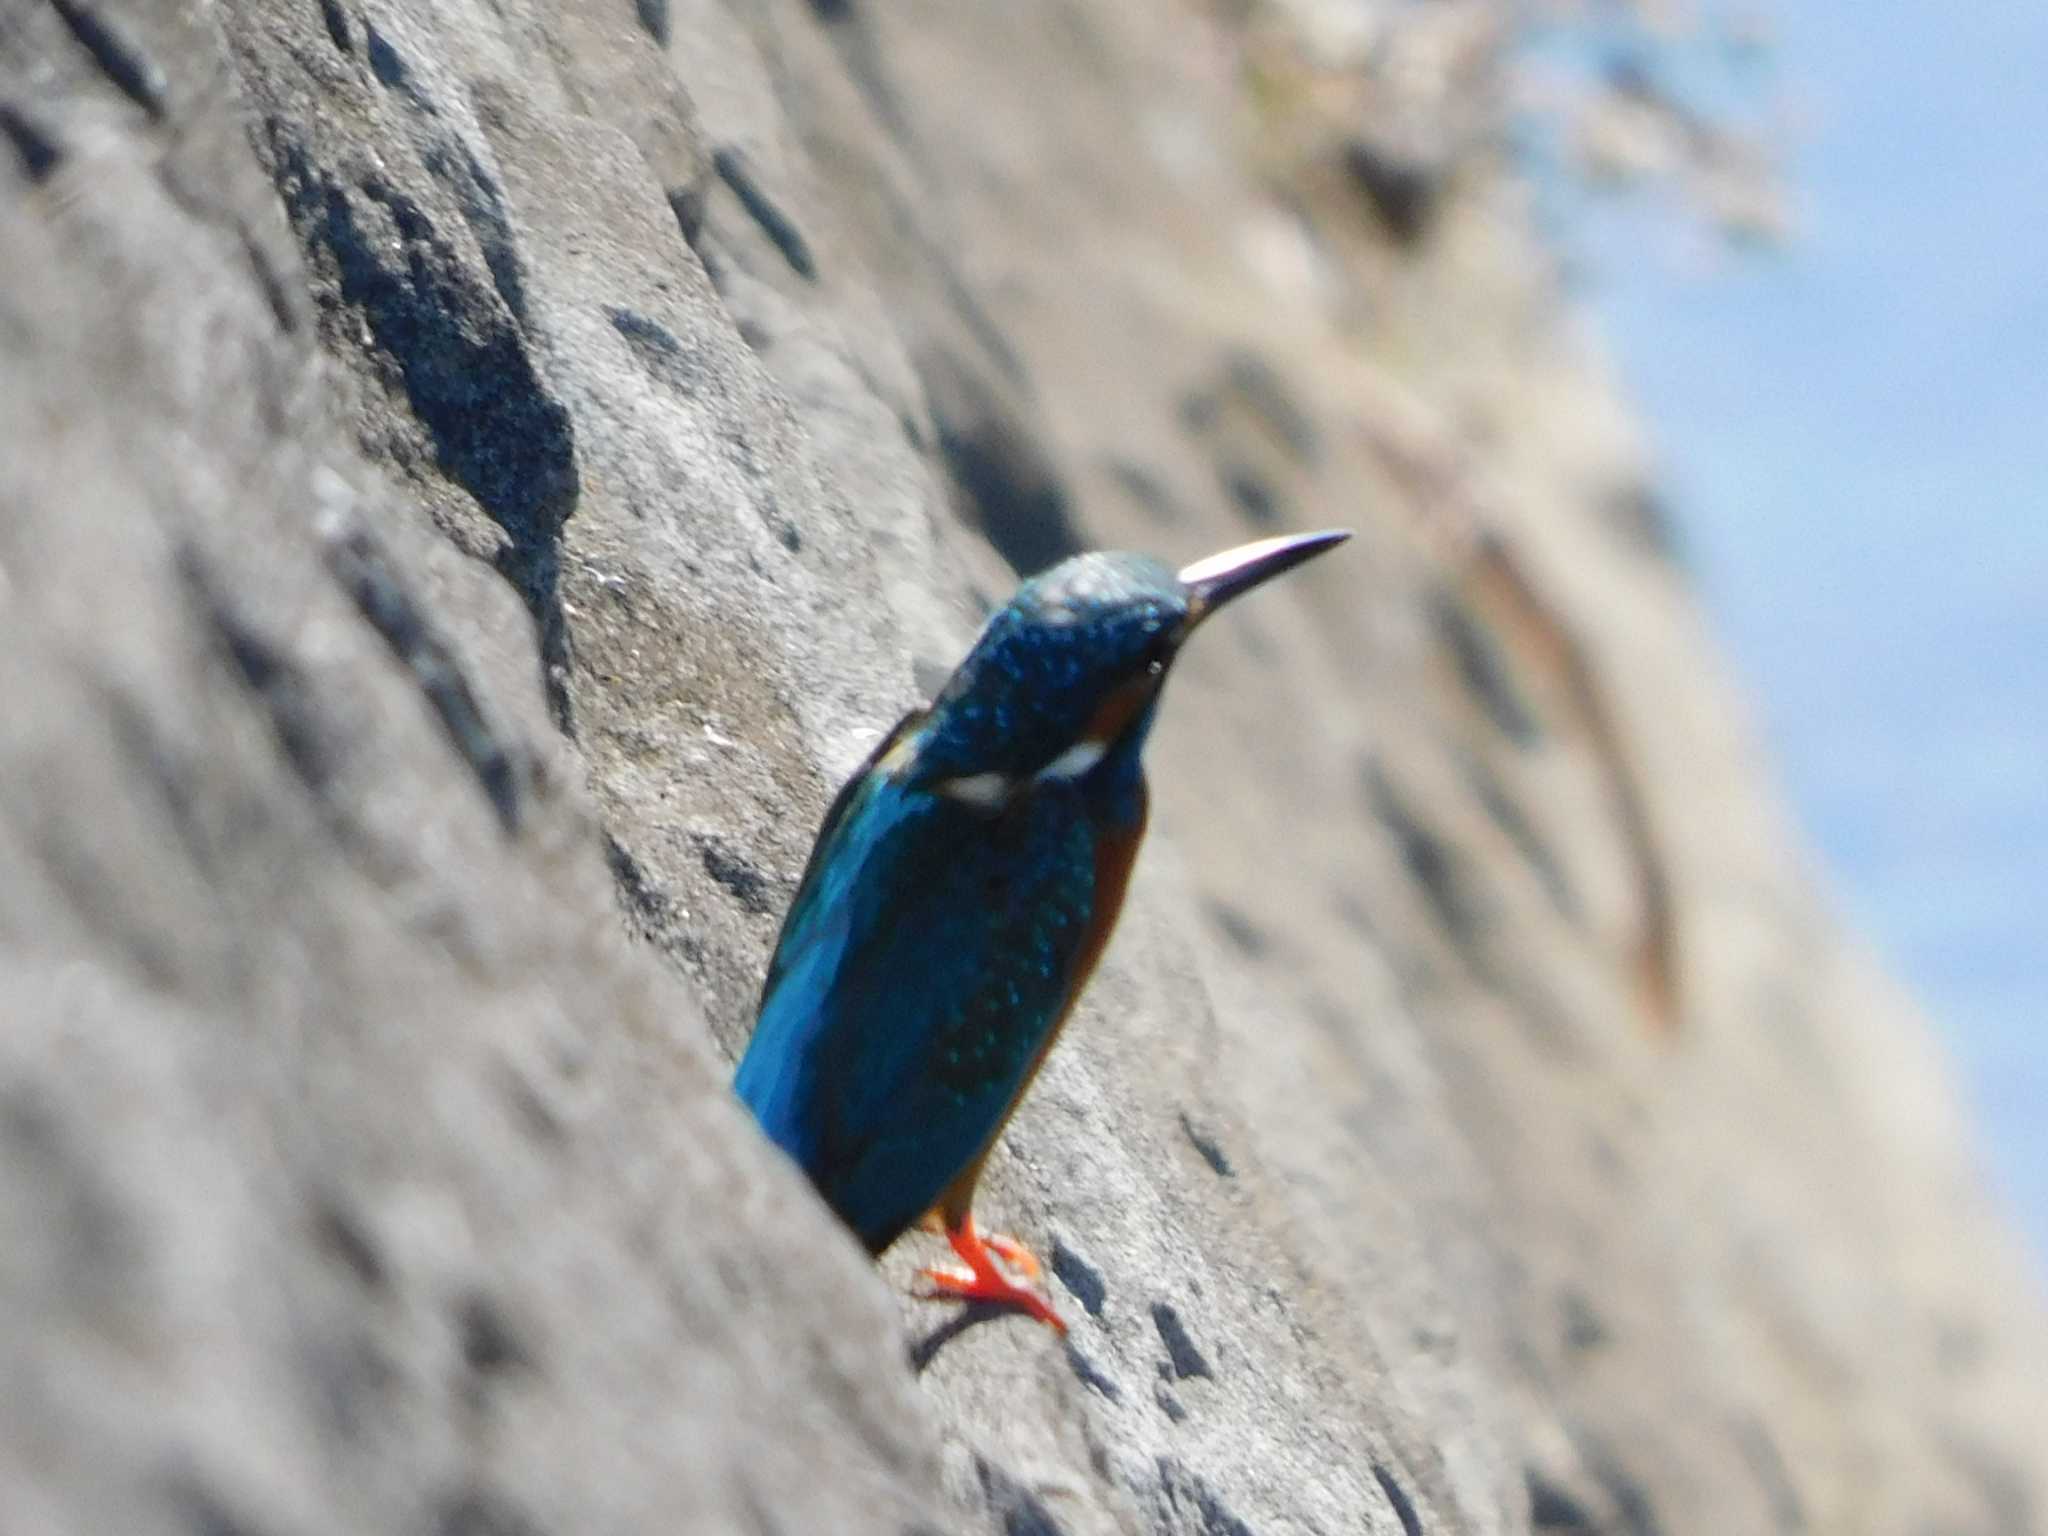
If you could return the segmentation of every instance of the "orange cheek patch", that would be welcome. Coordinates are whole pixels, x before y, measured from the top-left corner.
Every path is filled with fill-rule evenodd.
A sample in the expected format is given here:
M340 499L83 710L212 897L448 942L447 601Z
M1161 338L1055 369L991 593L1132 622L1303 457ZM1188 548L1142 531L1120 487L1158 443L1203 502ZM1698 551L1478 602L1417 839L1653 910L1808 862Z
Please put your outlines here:
M1082 739L1107 744L1114 741L1151 699L1158 686L1158 679L1148 675L1142 675L1114 689L1097 708L1084 729Z

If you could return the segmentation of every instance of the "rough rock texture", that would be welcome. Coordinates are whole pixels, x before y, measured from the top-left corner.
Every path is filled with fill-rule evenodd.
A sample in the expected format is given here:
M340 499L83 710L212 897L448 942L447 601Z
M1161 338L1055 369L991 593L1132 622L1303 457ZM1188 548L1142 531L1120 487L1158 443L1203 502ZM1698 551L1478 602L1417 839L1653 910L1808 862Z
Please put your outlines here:
M1498 154L1500 14L1485 4L1332 8L1058 0L226 0L182 7L4 0L0 41L0 1530L517 1536L606 1531L1377 1532L2024 1532L2048 1520L2048 1349L1922 1025L1829 918L1796 857L1692 608L1626 416L1580 345ZM773 929L836 778L949 664L1016 573L1089 544L1191 556L1267 530L1338 522L1361 539L1205 634L1182 666L1153 755L1157 815L1122 936L985 1183L985 1210L1047 1252L1073 1337L908 1299L922 1238L871 1268L725 1096Z

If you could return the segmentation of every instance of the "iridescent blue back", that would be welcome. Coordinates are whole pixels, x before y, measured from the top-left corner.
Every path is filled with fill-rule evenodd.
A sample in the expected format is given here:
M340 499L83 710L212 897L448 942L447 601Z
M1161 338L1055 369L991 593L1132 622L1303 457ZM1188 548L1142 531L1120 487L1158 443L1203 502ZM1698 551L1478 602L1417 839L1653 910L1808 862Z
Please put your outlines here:
M770 1135L805 1170L841 1218L876 1252L922 1216L994 1135L1072 994L1076 967L1090 938L1096 870L1094 825L1075 787L1050 787L1007 815L995 817L873 776L859 786L818 851L777 949L756 1031L734 1085Z

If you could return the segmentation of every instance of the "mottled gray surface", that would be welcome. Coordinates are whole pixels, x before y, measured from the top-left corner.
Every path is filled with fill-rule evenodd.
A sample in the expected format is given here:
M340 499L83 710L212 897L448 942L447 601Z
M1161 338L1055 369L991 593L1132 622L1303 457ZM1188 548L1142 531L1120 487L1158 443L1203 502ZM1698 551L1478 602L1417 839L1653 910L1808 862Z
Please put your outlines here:
M205 10L8 0L0 38L0 1275L0 1527L10 1532L998 1531L1008 1533L2028 1531L2044 1507L2042 1330L1980 1197L1940 1063L1804 882L1671 566L1640 538L1641 456L1594 363L1580 353L1493 151L1493 13L1472 4L1403 9L1369 58L1310 48L1278 7L1236 30L1179 5L233 0ZM1205 633L1176 682L1153 758L1159 810L1122 936L984 1183L984 1216L1039 1246L1073 1335L910 1300L922 1237L871 1270L724 1094L774 927L835 779L947 666L1020 568L1096 543L1188 557L1271 528L1334 522L1361 538Z

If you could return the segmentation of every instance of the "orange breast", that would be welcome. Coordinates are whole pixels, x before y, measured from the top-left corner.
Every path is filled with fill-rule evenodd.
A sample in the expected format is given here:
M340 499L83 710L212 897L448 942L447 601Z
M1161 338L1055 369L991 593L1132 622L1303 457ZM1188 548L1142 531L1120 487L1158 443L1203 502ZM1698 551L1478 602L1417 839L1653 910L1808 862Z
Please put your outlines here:
M1004 1124L1031 1083L1047 1054L1060 1035L1076 1001L1086 987L1116 925L1149 815L1149 795L1141 790L1137 816L1129 829L1099 839L1096 854L1096 878L1091 920L1077 959L1066 1003L1025 1072L1018 1093L1003 1117Z
M1091 919L1076 961L1073 977L1063 1008L1025 1070L1017 1091L991 1130L980 1151L945 1190L934 1208L949 1230L959 1225L968 1212L984 1161L1037 1074L1098 963L1117 922L1149 815L1149 796L1141 784L1136 815L1130 827L1098 839Z
M1082 739L1108 744L1114 742L1122 733L1124 729L1151 700L1159 686L1159 680L1148 674L1140 674L1109 693L1097 707L1082 733ZM1142 813L1138 834L1142 835Z

